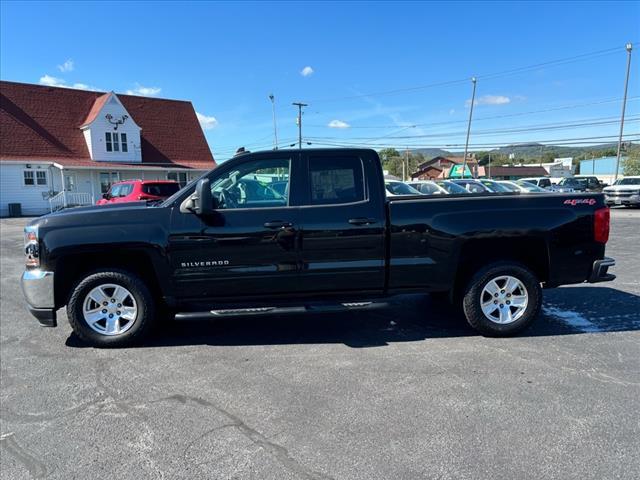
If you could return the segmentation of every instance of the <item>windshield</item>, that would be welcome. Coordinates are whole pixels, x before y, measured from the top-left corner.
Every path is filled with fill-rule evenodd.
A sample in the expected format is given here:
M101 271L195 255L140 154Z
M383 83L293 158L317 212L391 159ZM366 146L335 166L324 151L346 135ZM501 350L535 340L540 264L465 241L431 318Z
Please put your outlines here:
M530 192L548 193L548 191L547 190L532 183L526 181L520 180L519 180L515 182L515 183Z
M640 185L640 177L636 178L626 178L620 179L615 182L615 185Z
M387 191L395 195L420 195L420 192L414 188L404 183L400 182L387 182L385 185Z
M437 181L436 184L445 189L448 193L453 194L467 194L469 193L465 188L450 181Z
M521 190L516 184L509 182L501 182L500 184L511 192L520 192Z
M497 182L489 180L480 180L481 183L491 191L495 193L503 192L512 192L508 188L503 185L502 185Z
M568 178L564 177L566 178L561 179L559 183L558 182L559 185L574 186L586 186L587 181L585 180L587 179Z

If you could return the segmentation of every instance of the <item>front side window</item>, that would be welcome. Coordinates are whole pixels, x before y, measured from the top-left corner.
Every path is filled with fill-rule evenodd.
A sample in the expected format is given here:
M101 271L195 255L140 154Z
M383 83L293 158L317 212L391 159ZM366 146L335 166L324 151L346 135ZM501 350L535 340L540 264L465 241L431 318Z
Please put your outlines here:
M217 209L282 207L288 206L290 161L287 157L282 159L267 159L250 161L239 165L219 177L212 180L211 189L217 205ZM282 190L282 182L286 183ZM280 189L285 193L279 193Z
M133 190L133 184L129 183L130 184L121 184L119 193L119 197L124 197L130 194Z
M119 181L119 176L118 172L100 172L99 174L100 186L102 194L108 193L111 186L115 182Z
M365 200L365 187L362 161L357 157L344 157L338 158L310 157L309 165L310 203L316 205L351 203Z

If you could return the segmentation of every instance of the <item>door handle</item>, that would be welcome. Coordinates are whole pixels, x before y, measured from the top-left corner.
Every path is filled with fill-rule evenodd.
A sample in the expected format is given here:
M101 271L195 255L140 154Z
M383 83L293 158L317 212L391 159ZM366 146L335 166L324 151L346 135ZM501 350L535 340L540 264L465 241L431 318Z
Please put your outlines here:
M276 220L278 221L273 221L265 222L264 225L265 228L274 229L281 229L288 228L292 226L292 223L283 221Z
M356 225L367 225L377 223L377 220L372 218L354 218L348 220L349 224Z

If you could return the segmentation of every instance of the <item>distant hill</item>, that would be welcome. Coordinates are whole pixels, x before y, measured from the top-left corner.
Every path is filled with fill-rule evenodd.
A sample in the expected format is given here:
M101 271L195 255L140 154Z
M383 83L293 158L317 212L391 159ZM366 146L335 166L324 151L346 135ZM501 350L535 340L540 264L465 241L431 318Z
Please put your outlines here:
M617 143L611 143L587 146L562 146L534 144L521 144L509 145L495 149L490 150L491 153L500 156L508 156L513 153L517 160L539 160L540 156L557 158L566 157L572 157L575 159L580 159L585 157L585 155L593 155L598 156L608 154L617 149ZM432 158L438 156L463 156L463 151L449 151L441 149L429 148L423 149L413 149L411 152L423 154L427 158ZM640 144L631 144L629 150L640 149ZM471 153L477 153L480 151L471 151Z

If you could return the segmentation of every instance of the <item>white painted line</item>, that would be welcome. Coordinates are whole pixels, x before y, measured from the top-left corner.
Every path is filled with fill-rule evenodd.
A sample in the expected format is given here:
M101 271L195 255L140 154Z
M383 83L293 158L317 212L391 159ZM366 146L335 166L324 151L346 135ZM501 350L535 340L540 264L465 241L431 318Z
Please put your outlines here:
M546 304L542 309L544 314L552 316L563 321L570 326L579 330L582 332L599 332L604 330L578 313L570 310L563 310L551 304Z

